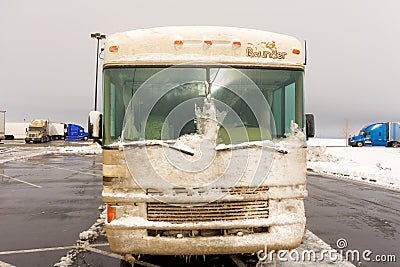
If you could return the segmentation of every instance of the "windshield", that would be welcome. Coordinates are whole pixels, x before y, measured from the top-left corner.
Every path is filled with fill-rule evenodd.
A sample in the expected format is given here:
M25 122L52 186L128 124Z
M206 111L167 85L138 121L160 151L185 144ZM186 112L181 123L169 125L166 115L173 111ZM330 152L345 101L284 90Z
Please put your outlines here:
M270 140L283 137L290 131L290 123L294 120L302 129L303 125L303 71L299 70L270 69L262 68L245 68L221 66L179 66L170 68L158 67L113 67L104 69L104 129L103 141L104 145L109 145L120 140L123 133L123 140L137 141L152 140L174 140L185 134L201 134L203 120L211 114L205 114L204 103L211 103L214 107L206 112L215 112L213 119L217 121L219 126L216 130L218 144L235 144L250 141Z
M29 131L43 131L43 127L29 127Z

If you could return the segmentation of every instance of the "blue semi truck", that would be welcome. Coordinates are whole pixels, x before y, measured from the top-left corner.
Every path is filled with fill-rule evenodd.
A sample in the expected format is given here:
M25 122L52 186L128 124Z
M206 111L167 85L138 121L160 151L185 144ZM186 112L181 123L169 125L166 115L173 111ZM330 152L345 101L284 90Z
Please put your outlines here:
M67 127L67 132L65 138L65 140L88 140L88 133L84 131L84 129L82 126L74 124L68 124Z
M386 122L384 123L375 123L362 128L357 136L350 137L348 140L348 145L355 147L360 147L369 145L372 146L400 147L400 122Z

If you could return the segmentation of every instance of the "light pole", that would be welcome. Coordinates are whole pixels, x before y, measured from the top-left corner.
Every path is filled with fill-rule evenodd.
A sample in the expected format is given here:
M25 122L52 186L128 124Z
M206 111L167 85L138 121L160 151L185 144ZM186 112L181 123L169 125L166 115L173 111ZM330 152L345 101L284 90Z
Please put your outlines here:
M99 48L100 40L106 38L106 35L98 32L96 33L92 33L90 38L97 39L97 44L96 61L96 69L95 86L95 96L94 109L96 112L97 108L97 96L98 78L98 66L99 52Z

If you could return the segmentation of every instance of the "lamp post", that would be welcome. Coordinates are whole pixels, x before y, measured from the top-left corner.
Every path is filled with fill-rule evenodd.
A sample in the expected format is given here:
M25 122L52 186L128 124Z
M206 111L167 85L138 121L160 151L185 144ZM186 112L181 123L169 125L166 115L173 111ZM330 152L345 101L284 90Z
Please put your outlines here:
M97 44L96 61L96 69L95 86L95 96L94 109L96 112L97 108L97 96L98 78L98 66L99 52L99 48L100 40L106 38L106 35L98 32L96 33L92 33L90 38L97 39Z

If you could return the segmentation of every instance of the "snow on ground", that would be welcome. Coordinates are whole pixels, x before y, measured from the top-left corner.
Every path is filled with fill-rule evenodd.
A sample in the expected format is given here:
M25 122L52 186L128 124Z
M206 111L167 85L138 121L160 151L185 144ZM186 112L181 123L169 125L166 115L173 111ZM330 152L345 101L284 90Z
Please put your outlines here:
M60 147L56 153L65 154L100 154L102 153L102 149L100 145L97 143L92 143L91 145L75 146L70 146Z
M18 143L16 144L20 145L14 147L9 145L7 146L0 146L0 164L5 163L11 161L25 159L43 155L54 154L102 154L101 146L96 143L80 143L72 145L68 145L68 143L62 146L29 146L31 145L22 146Z
M400 190L400 149L389 147L346 147L346 139L320 139L316 138L308 140L308 160L307 165L308 169L320 174L327 174L374 184Z

